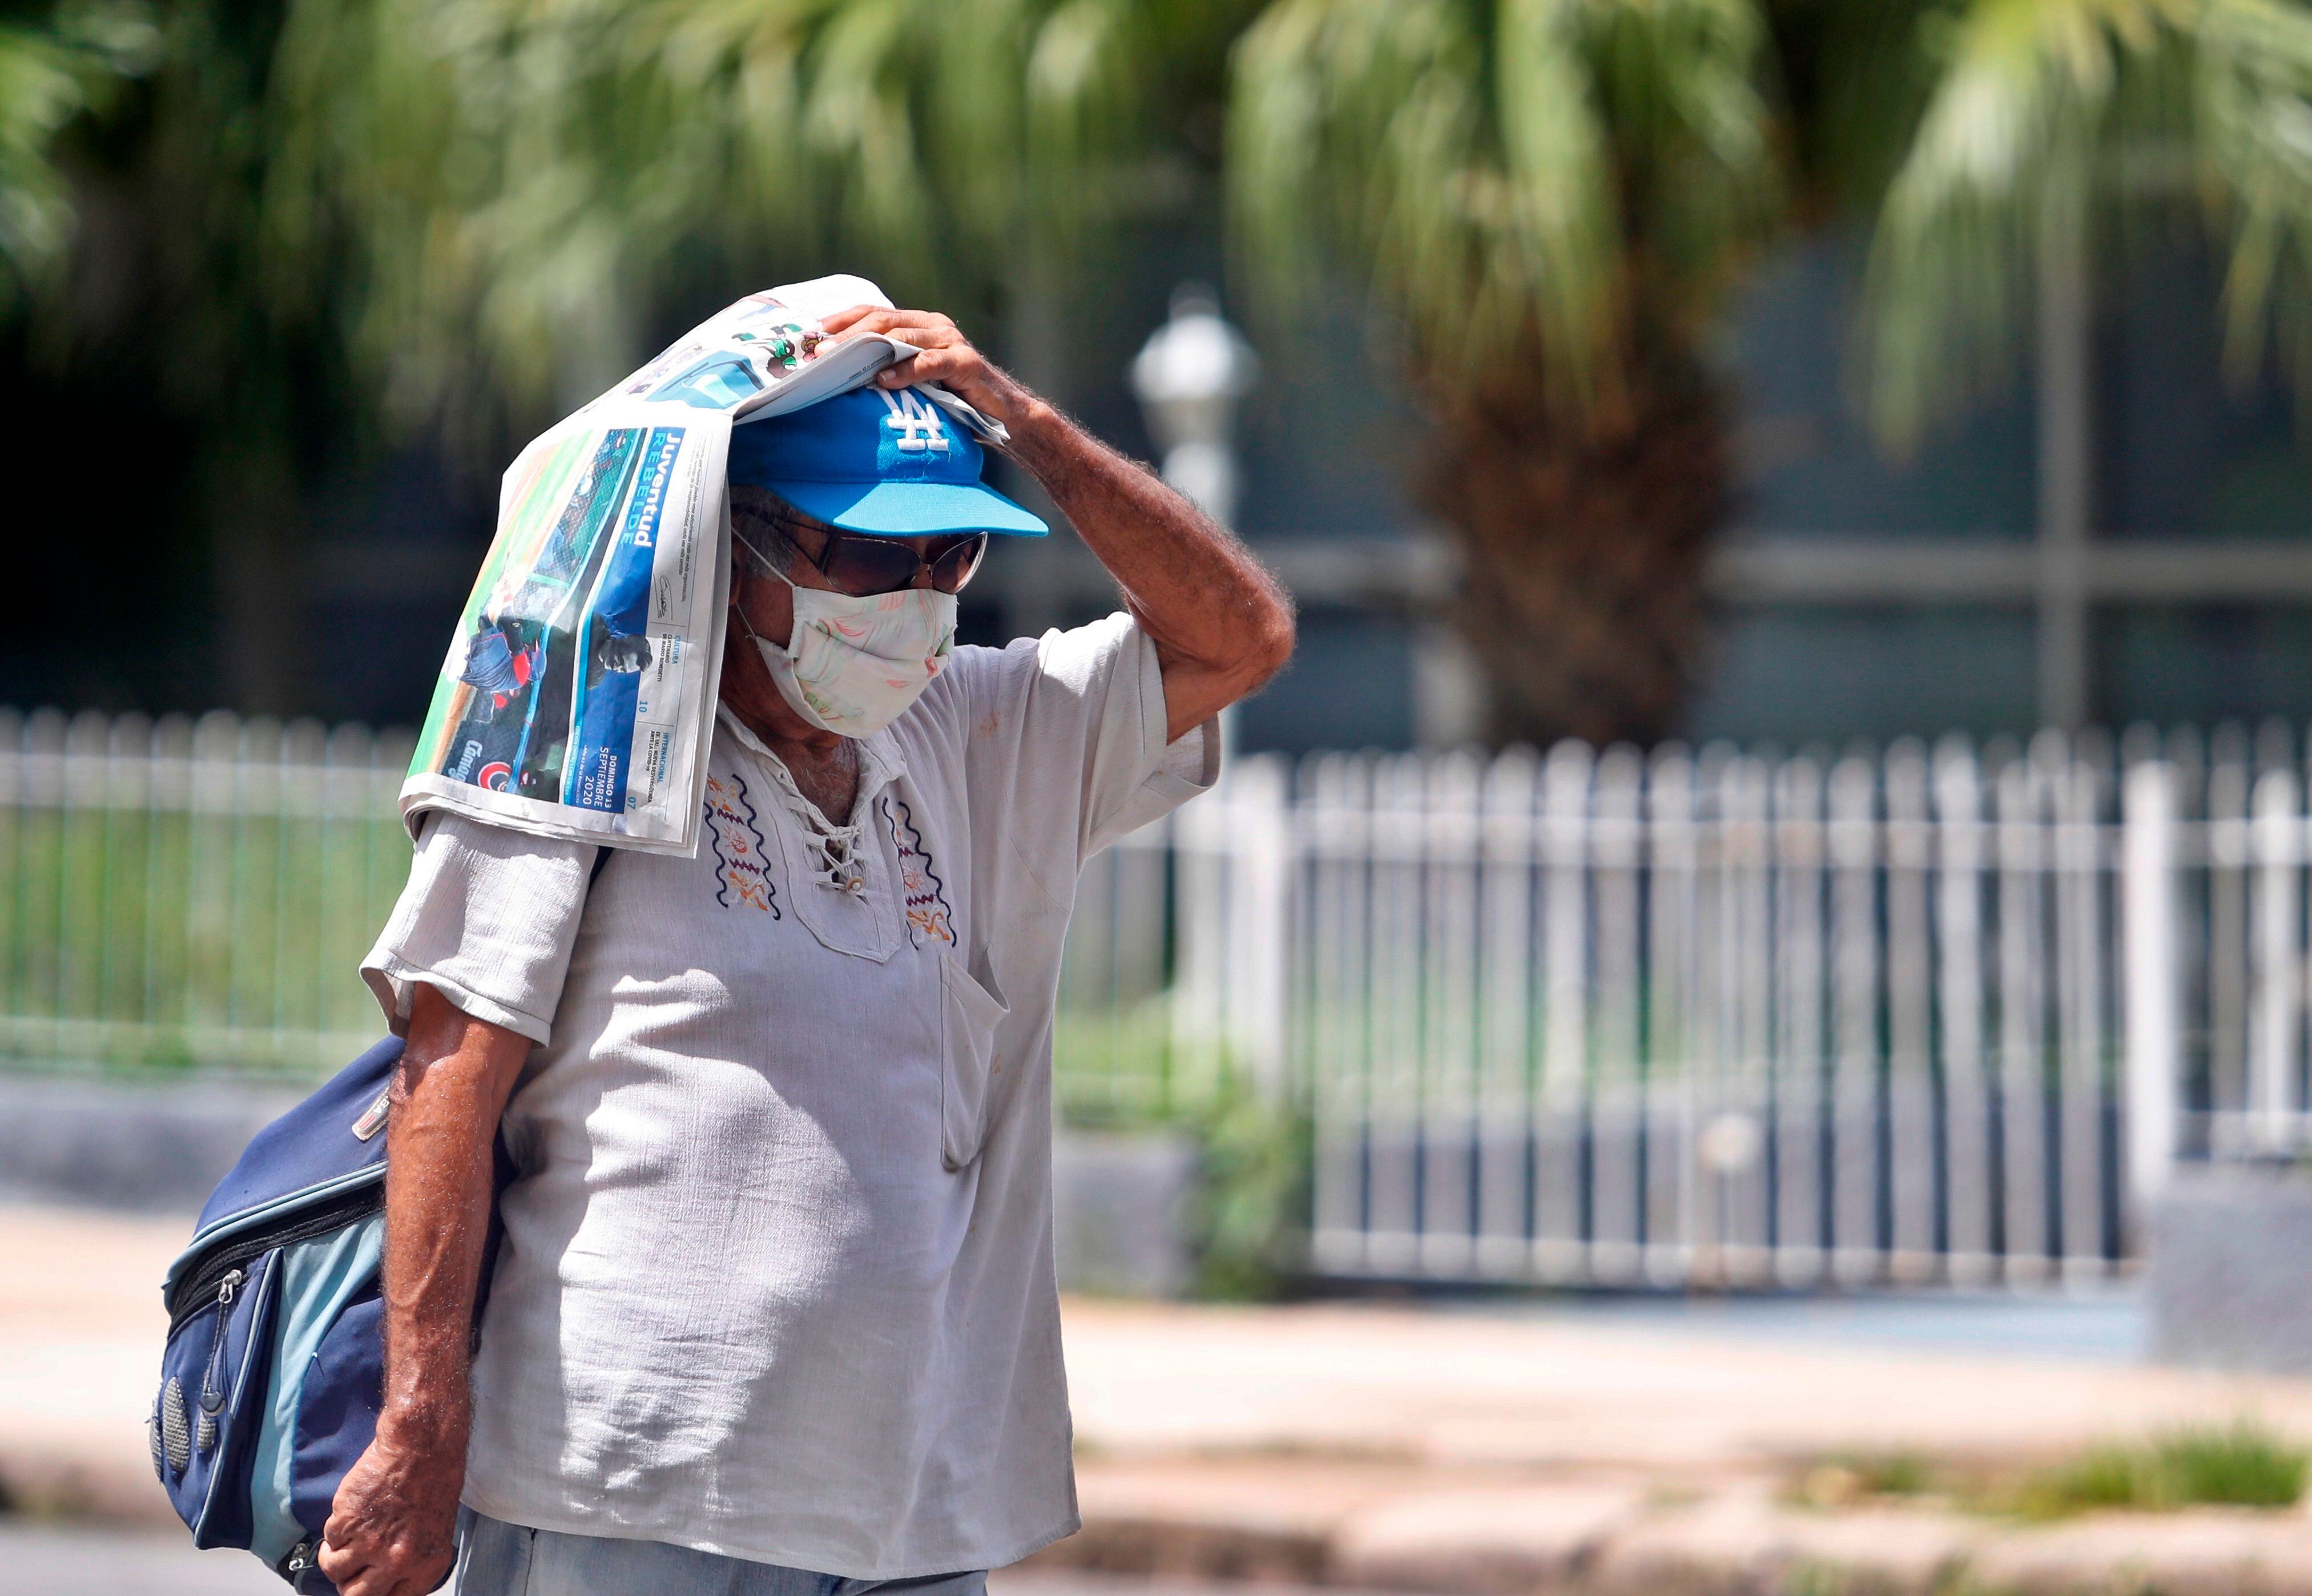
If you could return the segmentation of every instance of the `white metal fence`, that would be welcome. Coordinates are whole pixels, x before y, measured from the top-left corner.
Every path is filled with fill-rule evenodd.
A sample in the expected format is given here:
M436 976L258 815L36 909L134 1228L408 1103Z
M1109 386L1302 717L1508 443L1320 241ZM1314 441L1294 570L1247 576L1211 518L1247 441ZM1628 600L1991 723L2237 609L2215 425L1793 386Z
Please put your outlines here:
M23 1063L303 1072L337 1067L377 1037L376 1007L353 972L403 883L410 854L392 804L410 748L363 729L209 715L198 720L0 711L0 1057Z
M1098 860L1082 882L1061 992L1060 1094L1072 1115L1132 1119L1191 1109L1234 1078L1308 1108L1316 1134L1314 1258L1337 1274L1613 1283L2027 1279L2107 1269L2129 1257L2141 1203L2177 1157L2299 1157L2312 1144L2307 769L2285 732L2063 740L1775 759L1729 750L1320 757L1239 760L1220 790ZM320 1071L372 1039L375 1011L352 970L398 892L408 854L390 804L407 749L352 727L0 713L0 1056L20 1061Z
M1628 1283L2010 1276L2106 1266L2128 1243L2120 1057L2133 1025L2120 933L2126 887L2111 769L2051 740L1989 770L1964 746L1832 760L1560 748L1546 759L1319 761L1302 803L1311 1088L1318 1130L1317 1257L1344 1272Z
M1316 1136L1314 1254L1320 1269L1351 1275L1621 1284L2029 1280L2106 1272L2131 1257L2142 1206L2178 1158L2297 1156L2308 1148L2307 874L2312 857L2304 773L2283 730L2250 741L2230 729L2212 739L2042 735L2027 746L1898 743L1882 754L1769 759L1726 749L1316 757L1297 768L1245 761L1222 791L1117 854L1113 885L1088 881L1085 903L1110 916L1157 860L1172 859L1171 1058L1212 1057L1293 1084L1312 1110Z

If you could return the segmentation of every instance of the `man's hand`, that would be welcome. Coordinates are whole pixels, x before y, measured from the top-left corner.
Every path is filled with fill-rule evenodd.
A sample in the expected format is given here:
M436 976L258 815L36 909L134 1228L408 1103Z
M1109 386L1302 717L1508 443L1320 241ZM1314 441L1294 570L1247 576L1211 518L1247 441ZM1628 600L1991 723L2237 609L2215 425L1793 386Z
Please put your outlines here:
M822 328L830 337L854 331L881 332L924 351L880 372L877 381L889 390L936 381L1009 429L1008 456L1034 475L1122 589L1124 599L1155 646L1163 680L1169 740L1176 740L1268 681L1291 658L1295 627L1289 598L1240 542L1148 470L1108 448L981 355L944 314L856 305L824 319Z
M385 1205L386 1231L382 1273L386 1353L383 1399L375 1441L340 1482L318 1563L343 1596L425 1596L442 1583L453 1560L455 1520L463 1482L470 1416L468 1360L476 1290L492 1200L493 1148L499 1120L531 1045L520 1034L464 1014L430 984L416 988L403 1059L392 1087Z
M456 1520L465 1459L402 1450L381 1434L348 1471L336 1496L319 1556L320 1567L345 1596L425 1596L444 1583L454 1559Z
M876 374L877 385L890 390L937 381L988 417L1016 431L1038 402L1030 390L983 356L946 315L935 311L884 309L863 304L836 312L822 320L821 329L830 338L845 333L874 332L885 334L924 352L896 363Z

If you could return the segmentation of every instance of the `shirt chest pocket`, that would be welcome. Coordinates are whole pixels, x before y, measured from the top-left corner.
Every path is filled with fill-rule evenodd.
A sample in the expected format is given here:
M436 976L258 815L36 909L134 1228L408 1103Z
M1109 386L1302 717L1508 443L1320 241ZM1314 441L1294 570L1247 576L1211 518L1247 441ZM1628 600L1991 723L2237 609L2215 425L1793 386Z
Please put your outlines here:
M976 1159L985 1140L989 1111L1003 1065L995 1047L997 1027L1010 1012L1002 998L973 977L960 961L944 953L937 954L941 987L941 1152L944 1167L959 1171Z

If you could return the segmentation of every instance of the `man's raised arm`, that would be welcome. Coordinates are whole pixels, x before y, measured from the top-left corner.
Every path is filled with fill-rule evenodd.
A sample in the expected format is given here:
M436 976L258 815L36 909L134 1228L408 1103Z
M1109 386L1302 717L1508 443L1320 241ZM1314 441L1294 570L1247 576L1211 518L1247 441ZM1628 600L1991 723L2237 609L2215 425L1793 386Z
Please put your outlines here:
M320 1566L345 1596L424 1596L440 1583L451 1565L470 1425L469 1348L473 1308L493 1194L493 1147L499 1120L531 1043L513 1031L465 1015L431 985L415 988L404 1059L395 1079L389 1136L383 1285L386 1357L383 1399L375 1441L342 1481L326 1527Z
M933 312L861 306L825 319L829 335L854 329L886 332L924 351L888 369L877 380L889 388L937 381L1005 425L1012 437L1006 452L1037 478L1123 590L1125 601L1152 641L1162 672L1169 739L1176 739L1268 681L1289 660L1295 638L1290 599L1239 541L1148 470L1100 443L979 354L945 316Z

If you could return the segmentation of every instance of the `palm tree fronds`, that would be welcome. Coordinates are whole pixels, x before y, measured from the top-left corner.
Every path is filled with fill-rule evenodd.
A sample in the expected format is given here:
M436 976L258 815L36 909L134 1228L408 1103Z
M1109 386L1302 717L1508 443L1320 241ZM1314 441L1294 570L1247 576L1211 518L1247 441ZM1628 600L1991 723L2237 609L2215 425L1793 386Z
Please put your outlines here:
M61 12L49 28L0 26L0 308L29 285L47 281L61 262L72 220L67 183L52 160L52 146L59 132L77 115L100 104L115 81L149 68L158 39L150 17L140 4L116 4Z
M527 415L591 392L640 353L641 322L714 256L755 282L820 270L837 250L865 255L895 294L981 294L1011 272L1026 239L1063 240L1113 197L1108 169L1145 141L1149 101L1169 88L1149 66L1163 48L1152 5L1134 0L293 0L277 61L274 111L282 148L268 203L285 296L320 292L311 262L328 259L356 347L381 371L405 417L436 411L460 395L496 394Z
M2226 355L2235 377L2245 381L2260 365L2266 347L2274 341L2299 393L2312 391L2312 16L2299 7L2264 0L2213 0L2200 32L2198 101L2202 149L2229 203L2231 254L2224 294Z
M1773 113L1758 83L1768 41L1761 14L1743 0L1590 0L1604 114L1626 190L1621 208L1651 268L1684 288L1671 296L1688 311L1705 312L1714 308L1728 272L1778 219L1783 197L1776 155L1767 137Z
M1974 0L1944 40L1948 60L1880 211L1866 281L1869 408L1882 436L1899 449L1913 445L1932 420L2008 380L2027 333L2044 250L2083 249L2101 147L2110 134L2115 97L2132 57L2145 57L2186 36L2195 6L2187 0Z
M1502 233L1476 300L1485 320L1466 329L1467 358L1476 360L1487 328L1514 327L1514 307L1529 304L1539 321L1541 346L1564 395L1588 403L1603 364L1601 346L1612 339L1624 313L1617 272L1622 243L1614 178L1598 82L1582 48L1583 6L1576 0L1505 0L1500 10L1494 96L1502 145L1502 207L1495 215L1476 211L1471 219L1493 224Z
M1745 0L1504 0L1482 9L1441 0L1278 0L1237 46L1229 164L1232 230L1271 305L1287 311L1332 262L1362 261L1382 303L1398 314L1426 367L1475 390L1498 379L1538 380L1560 406L1584 412L1607 396L1629 345L1634 270L1646 273L1645 302L1689 325L1704 317L1727 278L1729 263L1772 215L1774 181L1759 73L1764 31Z

